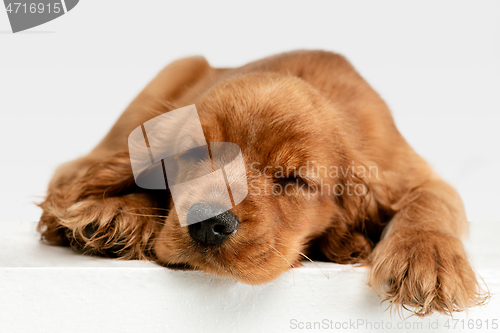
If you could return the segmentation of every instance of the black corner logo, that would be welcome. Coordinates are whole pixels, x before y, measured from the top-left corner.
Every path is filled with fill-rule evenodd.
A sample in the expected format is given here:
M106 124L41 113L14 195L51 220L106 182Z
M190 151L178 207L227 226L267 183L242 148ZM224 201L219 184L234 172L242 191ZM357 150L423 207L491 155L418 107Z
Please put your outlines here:
M4 0L5 6L13 33L29 29L55 19L65 14L75 7L80 0L34 0L28 1L24 0Z

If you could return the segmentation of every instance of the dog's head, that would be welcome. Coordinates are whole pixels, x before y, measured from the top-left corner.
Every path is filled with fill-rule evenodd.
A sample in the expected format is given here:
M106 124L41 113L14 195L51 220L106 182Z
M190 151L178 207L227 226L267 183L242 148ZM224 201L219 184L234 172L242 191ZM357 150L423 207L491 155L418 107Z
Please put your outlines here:
M167 264L183 264L222 276L229 276L245 283L258 284L273 280L284 271L297 264L308 243L330 229L340 225L338 243L349 232L346 219L360 214L352 212L360 203L351 203L366 194L366 188L355 188L357 178L347 168L354 158L349 152L348 142L342 129L344 120L339 117L333 105L315 89L299 78L269 73L257 73L222 81L200 96L196 104L206 142L229 142L240 146L245 168L248 194L243 201L227 211L216 195L229 189L208 180L197 183L197 191L179 195L182 206L172 210L155 242L154 250L160 262ZM210 159L192 161L193 156L188 155L176 158L177 168L192 175L203 175L215 169ZM188 216L200 217L204 214L211 217L186 226L180 223L178 213L181 209ZM225 168L228 185L240 181L241 171ZM332 174L334 165L337 172Z

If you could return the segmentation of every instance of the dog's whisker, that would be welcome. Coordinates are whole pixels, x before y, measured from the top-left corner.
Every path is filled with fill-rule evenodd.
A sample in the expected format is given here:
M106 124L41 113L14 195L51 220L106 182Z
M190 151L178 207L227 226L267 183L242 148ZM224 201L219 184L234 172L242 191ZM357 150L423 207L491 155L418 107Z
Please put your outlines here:
M269 247L282 258L287 262L290 267L295 268L293 264L290 263L282 253L273 246L270 244L268 244ZM295 283L295 270L291 270L292 272L293 280L294 285Z
M328 279L330 278L330 276L327 270L321 267L314 261L308 257L308 256L294 248L281 243L276 243L291 249L297 252L297 253L305 258L317 267L322 272L324 276Z
M272 245L268 244L270 246L278 252L289 264L292 268L296 268L283 256L283 254L274 247ZM300 270L297 270L297 271L308 285L312 292L313 291L314 291L311 285L308 283L306 278L301 274ZM292 269L293 283L295 283L295 271L296 270ZM280 243L275 243L278 244Z
M294 268L294 265L290 263L282 253L273 246L271 244L267 244L280 256L288 263L290 267Z

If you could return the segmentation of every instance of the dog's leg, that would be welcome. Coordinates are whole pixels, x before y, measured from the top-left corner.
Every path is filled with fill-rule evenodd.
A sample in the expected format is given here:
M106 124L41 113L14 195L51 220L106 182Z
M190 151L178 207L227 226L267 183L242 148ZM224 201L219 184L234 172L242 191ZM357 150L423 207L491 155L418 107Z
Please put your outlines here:
M397 203L393 205L393 210L396 212L370 257L371 267L370 284L394 306L413 307L416 315L425 315L436 311L449 314L453 311L459 311L484 302L485 296L481 294L475 275L468 261L461 239L467 233L467 222L462 202L458 194L445 182L437 178L432 178L417 188L410 191Z
M128 154L121 154L113 157L106 161L94 164L80 177L60 183L58 187L52 188L45 200L41 205L43 212L38 228L45 240L50 243L62 245L68 245L88 253L129 259L142 258L152 258L152 243L156 232L162 222L162 217L166 215L170 199L166 190L160 193L140 192L133 185L133 180Z
M166 215L166 211L158 211L158 206L168 206L168 197L161 204L148 193L131 193L130 189L134 184L128 153L127 142L129 133L142 123L163 112L168 111L170 104L181 103L184 96L200 88L217 70L210 67L206 60L200 57L194 57L175 61L160 72L127 108L107 135L88 155L62 165L56 172L49 186L48 195L41 205L43 212L38 228L43 238L50 243L71 245L91 252L130 258L147 256L151 234L154 230L158 215ZM159 193L159 197L166 196Z

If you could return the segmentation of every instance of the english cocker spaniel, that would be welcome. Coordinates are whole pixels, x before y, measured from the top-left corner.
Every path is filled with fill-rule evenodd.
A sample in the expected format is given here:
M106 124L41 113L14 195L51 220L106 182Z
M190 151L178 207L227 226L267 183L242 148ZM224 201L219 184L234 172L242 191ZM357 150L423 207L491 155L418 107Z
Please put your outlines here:
M307 256L344 264L361 263L370 266L369 284L396 307L410 307L418 316L435 312L450 313L483 303L487 297L480 288L461 241L467 231L468 224L461 199L454 189L433 172L429 166L408 144L398 131L387 105L341 55L322 51L296 51L269 57L238 68L212 68L202 56L176 60L161 71L127 108L102 141L88 154L59 167L50 183L45 201L40 204L43 212L38 228L47 243L71 246L86 253L129 259L155 260L160 264L199 269L212 274L229 277L247 284L261 284L271 281ZM191 203L182 217L198 216L197 223L181 223L179 206L174 208L171 189L155 190L138 186L132 169L129 136L151 119L190 105L195 105L206 143L229 142L240 147L248 194L230 209L219 209L206 192L212 190L210 181L204 181L197 191L177 191L178 200ZM193 174L215 171L214 162L191 161L185 157L169 161ZM217 190L229 191L233 175L229 169L224 176L228 186Z

